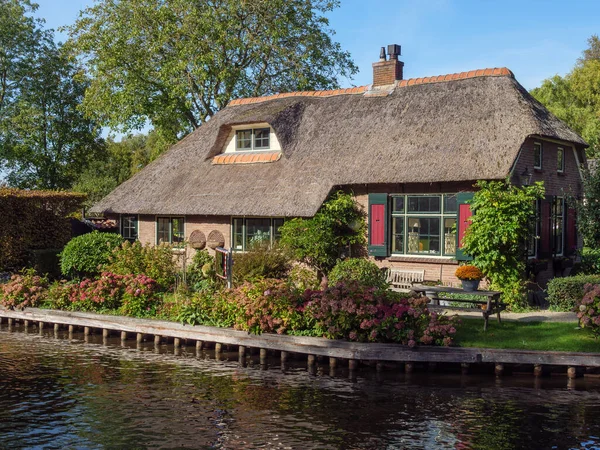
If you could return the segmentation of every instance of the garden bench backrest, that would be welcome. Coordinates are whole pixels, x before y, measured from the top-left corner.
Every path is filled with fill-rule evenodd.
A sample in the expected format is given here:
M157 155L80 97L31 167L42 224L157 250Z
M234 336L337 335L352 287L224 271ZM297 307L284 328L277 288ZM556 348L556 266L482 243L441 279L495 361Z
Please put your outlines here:
M422 283L424 280L424 270L409 270L393 269L389 268L387 272L387 281L391 286L397 290L400 289L404 290L409 291L413 284L418 283Z

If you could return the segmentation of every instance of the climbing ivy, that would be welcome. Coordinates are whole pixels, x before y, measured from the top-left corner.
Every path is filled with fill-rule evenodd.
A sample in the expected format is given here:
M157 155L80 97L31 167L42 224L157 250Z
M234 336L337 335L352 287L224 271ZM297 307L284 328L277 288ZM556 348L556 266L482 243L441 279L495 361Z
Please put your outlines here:
M542 181L530 186L518 187L506 182L490 181L480 181L475 184L477 190L471 202L472 215L471 222L462 241L465 252L474 257L474 264L479 267L491 283L491 288L503 292L503 300L513 308L524 305L525 284L524 280L526 257L526 243L530 235L530 224L535 212L535 201L543 198L545 190Z

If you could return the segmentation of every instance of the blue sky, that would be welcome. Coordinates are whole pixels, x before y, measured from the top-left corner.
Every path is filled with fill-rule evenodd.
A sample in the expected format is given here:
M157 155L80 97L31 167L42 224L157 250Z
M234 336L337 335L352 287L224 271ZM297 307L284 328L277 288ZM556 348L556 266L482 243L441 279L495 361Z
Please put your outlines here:
M585 47L587 38L593 34L600 34L600 0L575 0L567 1L545 0L420 0L341 0L341 7L329 14L331 28L336 31L335 39L351 54L361 72L352 80L343 80L344 86L370 84L371 80L371 64L379 58L379 47L394 43L402 45L402 59L405 63L405 78L437 75L490 67L508 67L528 90L539 86L543 80L556 74L564 75L571 69ZM80 9L93 4L93 0L37 0L40 6L37 15L46 19L47 26L53 28L73 23ZM64 34L58 38L64 40Z

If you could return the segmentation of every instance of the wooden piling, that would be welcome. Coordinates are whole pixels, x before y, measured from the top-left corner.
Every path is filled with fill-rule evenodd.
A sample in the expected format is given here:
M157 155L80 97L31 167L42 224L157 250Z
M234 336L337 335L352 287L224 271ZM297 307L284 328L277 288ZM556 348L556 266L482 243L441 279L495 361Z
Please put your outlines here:
M505 370L504 364L500 363L496 363L495 366L495 375L498 377L502 376L504 374L504 370Z
M103 339L107 339L109 336L109 330L105 328L102 331L102 335Z
M573 379L577 377L577 371L576 367L570 366L569 366L567 370L567 375L569 379Z
M121 331L121 333L120 337L122 342L126 341L127 339L127 332L123 331Z
M410 374L413 373L414 369L414 363L412 362L405 362L405 372L406 374Z
M181 342L180 338L174 338L173 341L174 348L179 349L181 346Z
M333 357L330 357L329 360L329 366L332 367L337 367L337 358Z
M468 375L470 367L470 364L468 363L461 363L461 374L464 375Z
M137 333L136 338L136 343L142 343L143 341L143 334L141 333Z
M25 330L27 330L29 328L30 324L29 320L24 320L23 323Z
M197 340L196 343L196 352L200 352L202 349L203 345L203 341L199 340Z
M41 322L38 322L39 331L39 335L42 335L43 334L44 322L40 321Z
M90 335L90 328L88 327L84 327L84 336L86 337Z
M60 324L56 323L54 325L54 330L55 334L59 332L60 326Z
M289 358L289 353L285 351L281 351L280 355L281 361L282 364L286 364Z
M534 367L533 372L535 377L539 377L543 376L544 372L543 366L540 364L535 364Z
M240 360L245 359L246 355L246 347L241 345L238 348L238 356Z
M267 349L261 347L259 355L260 363L262 365L266 365L267 361Z
M311 354L307 355L307 365L310 367L314 367L316 360L315 355Z
M376 364L376 370L378 373L383 372L384 368L384 363L381 361L377 361Z
M160 335L155 335L154 338L154 344L156 347L160 345L161 337Z
M355 371L358 367L358 361L355 359L349 359L348 362L348 366L350 371Z

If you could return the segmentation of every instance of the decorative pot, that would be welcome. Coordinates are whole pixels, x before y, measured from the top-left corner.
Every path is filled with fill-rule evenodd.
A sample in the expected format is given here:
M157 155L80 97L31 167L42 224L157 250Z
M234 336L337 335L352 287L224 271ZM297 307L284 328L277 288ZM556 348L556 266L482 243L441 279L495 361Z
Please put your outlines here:
M462 286L464 291L469 292L476 291L478 288L480 281L481 280L461 280Z

